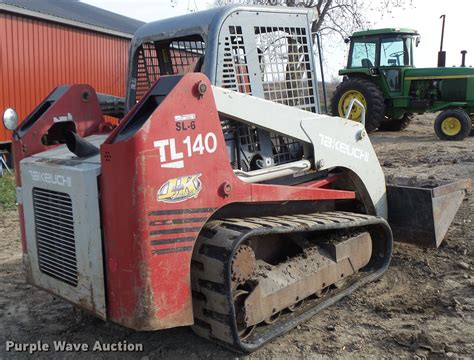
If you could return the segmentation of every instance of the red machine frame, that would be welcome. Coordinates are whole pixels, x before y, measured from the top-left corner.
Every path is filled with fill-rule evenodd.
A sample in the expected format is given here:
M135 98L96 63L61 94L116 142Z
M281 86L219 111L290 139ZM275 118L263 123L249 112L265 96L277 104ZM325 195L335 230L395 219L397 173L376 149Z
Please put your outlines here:
M355 192L325 188L336 178L328 178L295 186L273 185L242 182L234 173L229 160L219 117L209 81L203 74L192 73L183 76L138 130L127 138L118 141L119 137L150 93L153 87L112 132L100 149L102 173L99 178L101 217L105 255L107 310L108 319L136 330L153 330L193 324L190 266L194 244L203 226L216 211L228 205L237 203L256 204L306 200L332 200L355 199ZM78 135L85 136L101 133L109 129L102 116L94 90L86 85L71 85L38 117L41 105L30 116L37 116L36 120L23 134L15 133L14 150L18 183L20 187L19 163L22 159L52 147L41 144L41 137L54 122L54 117L72 113ZM22 207L20 206L23 252L26 252Z

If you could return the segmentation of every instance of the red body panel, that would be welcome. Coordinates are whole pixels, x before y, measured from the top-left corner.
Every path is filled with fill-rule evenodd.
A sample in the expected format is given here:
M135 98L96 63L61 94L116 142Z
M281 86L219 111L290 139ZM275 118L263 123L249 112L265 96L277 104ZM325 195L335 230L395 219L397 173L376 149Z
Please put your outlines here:
M202 227L214 211L230 203L247 203L298 200L354 199L355 193L348 191L338 191L320 188L328 182L313 183L309 187L250 184L242 182L235 176L230 164L216 106L210 89L202 96L198 95L197 86L200 81L211 87L206 77L201 74L187 74L174 88L139 130L128 139L113 143L114 139L126 123L125 119L101 148L102 164L101 189L102 217L106 261L108 308L108 315L111 320L135 329L150 330L193 324L190 272L192 250L196 239Z
M76 126L77 133L82 137L100 133L104 129L108 128L101 113L100 106L94 89L87 85L71 85L64 92L23 134L20 138L13 141L12 148L14 159L16 179L17 186L21 187L20 167L19 163L23 159L54 147L44 145L41 140L42 137L54 123L54 118L66 115L71 114ZM19 205L22 251L26 254L26 245L23 216L23 206ZM41 106L32 112L26 121L31 117L35 117ZM90 94L86 102L83 98L84 92ZM21 124L16 131L21 131Z

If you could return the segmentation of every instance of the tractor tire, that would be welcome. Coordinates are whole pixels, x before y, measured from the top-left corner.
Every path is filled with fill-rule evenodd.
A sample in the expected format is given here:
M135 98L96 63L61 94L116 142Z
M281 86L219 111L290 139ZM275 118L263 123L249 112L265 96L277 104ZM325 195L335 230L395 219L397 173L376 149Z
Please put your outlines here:
M458 141L462 140L468 136L471 132L472 126L472 122L468 114L464 110L460 109L450 109L441 112L435 119L434 128L435 132L439 139L444 140L454 141Z
M345 117L345 112L347 109L351 100L356 98L363 103L366 108L365 128L369 132L376 130L381 124L384 118L384 112L385 108L383 95L379 88L369 80L362 78L349 78L348 80L344 81L338 86L333 94L331 101L331 111L333 116ZM350 115L349 119L360 122L361 112L359 108L354 105Z
M388 118L379 126L379 130L384 131L392 131L394 132L401 131L407 128L409 125L414 116L412 113L405 113L401 119L394 119Z

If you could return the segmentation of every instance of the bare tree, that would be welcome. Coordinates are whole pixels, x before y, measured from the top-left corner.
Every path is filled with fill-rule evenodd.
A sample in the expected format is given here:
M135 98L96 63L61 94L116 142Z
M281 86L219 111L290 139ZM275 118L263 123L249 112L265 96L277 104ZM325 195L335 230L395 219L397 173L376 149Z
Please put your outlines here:
M320 32L323 36L337 34L344 38L348 36L353 32L362 28L370 26L370 22L367 17L368 14L376 14L381 17L388 14L395 8L403 8L411 6L413 0L383 0L379 1L373 0L213 0L213 6L223 6L231 4L248 4L278 6L299 7L304 7L314 9L314 20L312 24L312 33Z

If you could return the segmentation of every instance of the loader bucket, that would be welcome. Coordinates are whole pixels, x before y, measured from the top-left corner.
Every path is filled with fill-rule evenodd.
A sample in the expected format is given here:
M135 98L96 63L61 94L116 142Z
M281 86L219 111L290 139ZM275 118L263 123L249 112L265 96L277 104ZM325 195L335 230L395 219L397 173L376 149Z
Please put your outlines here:
M470 180L447 181L443 180L431 180L411 178L391 178L387 182L388 220L393 232L394 241L410 243L423 247L438 247L443 240L463 200L466 191L471 188Z

